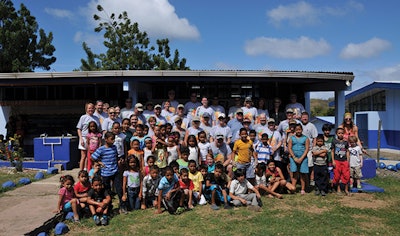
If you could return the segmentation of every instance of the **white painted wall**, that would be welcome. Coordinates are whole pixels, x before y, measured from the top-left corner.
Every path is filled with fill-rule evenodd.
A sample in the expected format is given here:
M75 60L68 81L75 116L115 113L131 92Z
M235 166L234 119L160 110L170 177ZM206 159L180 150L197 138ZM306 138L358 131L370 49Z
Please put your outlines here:
M5 138L6 136L7 131L6 131L5 127L8 121L11 111L11 107L9 106L0 106L0 134L3 134Z

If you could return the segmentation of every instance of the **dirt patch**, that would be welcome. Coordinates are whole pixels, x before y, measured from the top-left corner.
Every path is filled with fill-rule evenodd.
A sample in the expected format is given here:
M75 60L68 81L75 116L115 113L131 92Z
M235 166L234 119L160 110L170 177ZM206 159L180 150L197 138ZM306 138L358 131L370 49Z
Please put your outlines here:
M381 228L385 227L385 224L383 223L381 218L376 217L369 215L353 215L352 217L356 219L355 221L359 228L368 229L372 229Z
M343 206L362 209L375 209L384 208L388 206L388 203L382 200L375 199L373 195L365 193L355 193L357 194L352 194L351 197L344 197L338 201L343 205Z

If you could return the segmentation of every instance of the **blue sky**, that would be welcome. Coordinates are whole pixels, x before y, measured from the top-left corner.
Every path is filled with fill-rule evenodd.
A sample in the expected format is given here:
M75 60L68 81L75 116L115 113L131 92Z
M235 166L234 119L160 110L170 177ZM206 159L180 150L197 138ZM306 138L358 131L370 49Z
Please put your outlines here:
M86 57L81 45L84 40L95 53L106 52L102 46L103 34L94 32L95 23L92 16L97 13L96 6L100 3L109 14L127 12L132 21L138 22L141 30L148 32L152 43L158 38L169 37L171 49L178 49L182 57L187 58L187 64L193 70L217 70L221 69L254 70L315 71L344 72L353 72L356 77L352 87L355 90L374 81L385 81L400 80L400 54L399 50L400 38L398 10L400 6L400 1L394 0L377 1L369 0L362 1L344 0L326 1L254 0L249 1L229 0L203 0L199 1L179 0L79 0L65 1L43 0L26 1L14 0L15 7L19 10L19 4L23 2L37 19L39 26L47 32L53 32L57 61L52 66L52 71L63 72L70 71L80 66L80 59Z

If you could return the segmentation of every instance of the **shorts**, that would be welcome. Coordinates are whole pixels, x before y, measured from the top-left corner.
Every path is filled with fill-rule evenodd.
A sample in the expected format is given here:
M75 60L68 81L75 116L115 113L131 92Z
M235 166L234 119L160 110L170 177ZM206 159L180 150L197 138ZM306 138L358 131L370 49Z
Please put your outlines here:
M357 167L351 167L350 170L350 176L355 179L360 179L364 176L362 174L361 167L359 166L355 166Z
M78 147L79 150L87 150L87 141L86 137L83 137L82 135L82 140L84 141L84 145L82 146L81 142L77 141L79 142Z
M242 163L237 163L236 165L237 169L241 169L245 171L246 175L247 180L249 178L255 178L255 171L254 164L250 163L240 164Z
M68 202L64 204L63 208L63 212L71 212L72 211L72 207L71 202Z

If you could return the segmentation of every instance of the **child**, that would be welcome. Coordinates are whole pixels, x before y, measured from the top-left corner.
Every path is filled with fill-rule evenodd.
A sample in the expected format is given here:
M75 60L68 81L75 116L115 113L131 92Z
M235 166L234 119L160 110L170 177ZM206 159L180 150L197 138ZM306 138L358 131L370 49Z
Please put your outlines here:
M180 188L182 192L182 196L180 200L180 206L183 206L184 204L185 199L186 199L188 203L187 204L188 209L190 210L194 208L192 202L193 191L194 187L193 182L189 177L189 173L188 169L184 168L180 170L180 177L179 182Z
M158 186L158 194L157 209L156 214L162 214L161 205L162 203L167 211L171 214L179 214L183 212L185 208L177 207L179 208L176 207L178 202L179 202L180 196L179 180L178 179L174 174L173 170L171 167L167 166L165 169L165 176L161 178L160 182Z
M215 167L215 161L212 155L213 154L207 154L207 159L206 157L207 163L207 168L208 166L207 172L210 173L214 173Z
M129 119L128 118L124 118L122 121L121 129L122 127L121 133L125 135L124 146L125 154L130 148L130 141L133 135L132 131L130 130L130 126L131 124Z
M194 135L189 135L187 142L189 150L189 155L188 160L192 160L196 161L196 165L198 166L200 162L201 164L200 154L196 138Z
M116 146L118 154L118 159L125 158L125 154L127 151L125 148L125 138L126 138L125 134L121 133L120 124L119 122L115 122L112 124L112 128L111 130L115 137L114 145Z
M111 207L111 197L108 190L104 188L104 186L101 178L99 177L94 177L92 181L92 188L89 190L87 203L89 204L89 208L93 217L93 219L96 225L107 225L108 223L108 218L107 216L109 212L109 208Z
M193 183L194 187L193 190L194 202L199 203L197 204L202 205L206 204L206 201L202 193L203 193L203 186L204 179L202 173L199 171L197 171L196 164L196 162L192 160L190 160L188 165L189 171L189 179L191 179Z
M201 166L200 164L199 171L203 177L202 188L202 189L205 197L206 183L206 179L208 174L208 170L207 172L208 168L207 165L202 164Z
M156 162L155 163L161 170L162 173L163 171L163 170L167 165L168 156L168 152L166 147L164 144L164 142L159 139L158 138L155 145L153 148L153 153L156 158Z
M267 182L266 171L266 164L263 162L259 163L258 163L256 167L256 179L255 177L256 185L254 186L261 194L262 190L264 192L266 192L270 194L268 195L270 198L277 197L278 199L282 199L282 195L279 194L274 191L279 185L279 181L275 181L274 183L271 183L275 187L273 191L272 188L269 188L270 183L268 180Z
M212 153L211 149L211 145L209 141L208 143L206 132L202 131L198 133L198 141L199 139L198 145L200 157L201 162L199 163L204 164L206 163L207 154L208 154Z
M251 182L254 182L255 175L254 174L254 166L251 165L251 159L253 155L253 143L252 141L248 139L248 134L246 128L241 128L239 131L240 139L236 140L234 144L232 155L232 160L235 160L235 155L237 154L237 161L236 165L237 169L243 169L247 179Z
M142 172L143 172L143 176L145 176L149 174L150 172L151 167L154 166L156 159L156 157L152 155L151 155L147 158L147 162Z
M316 144L317 145L312 148L312 153L314 165L314 169L315 189L315 195L317 195L321 194L321 196L326 196L328 180L328 171L327 162L328 152L329 152L327 148L324 144L324 138L321 134L316 137Z
M361 147L357 145L358 139L356 136L351 136L348 138L350 146L349 148L350 162L350 175L354 182L355 181L356 181L358 190L361 190L361 183L360 179L363 177L362 174L361 169L363 165L362 147L361 149Z
M88 193L89 189L90 191L91 185L89 179L88 172L84 170L80 170L78 174L78 180L79 180L74 186L74 192L79 202L81 210L82 209L84 209L86 205Z
M103 179L104 187L107 191L111 190L112 183L116 181L116 178L118 170L118 165L122 163L122 159L118 160L118 154L117 149L114 144L115 139L115 135L111 132L107 131L104 136L105 141L105 145L100 147L92 154L91 158L95 161L101 161L103 165L101 172L101 176ZM92 181L92 187L93 185L93 179Z
M89 171L89 178L91 183L92 181L92 179L96 176L102 177L101 176L101 169L102 163L100 162L94 162L93 168Z
M132 155L133 156L128 156L127 160L128 166L128 170L124 171L123 174L123 187L122 185L123 192L122 201L125 202L128 200L129 209L131 210L135 210L140 208L140 199L139 195L141 182L139 167L140 166L139 161L137 157ZM121 208L123 209L123 213L127 213L125 208Z
M179 180L180 177L180 171L182 168L181 169L177 161L172 161L169 166L172 168L175 175ZM188 167L183 167L186 168Z
M349 162L349 156L348 143L344 139L344 128L337 128L336 133L337 139L333 140L331 148L332 162L334 169L334 177L333 184L337 186L337 193L341 195L341 189L339 181L344 185L346 195L350 195L348 189L348 185L350 177Z
M211 209L215 210L219 210L218 203L223 203L224 205L224 209L229 209L233 208L229 205L230 198L227 193L227 190L228 182L226 178L224 178L223 171L224 173L224 168L222 164L218 163L215 168L214 173L208 173L206 177L206 187L205 196L207 200L211 201Z
M59 197L59 199L57 203L57 209L53 212L58 213L62 211L63 212L70 212L72 211L74 215L74 220L75 222L79 222L79 217L78 213L79 207L79 202L75 195L73 186L75 181L71 175L65 175L60 178L61 186L61 187L58 193Z
M295 129L295 135L290 137L288 145L290 156L290 170L293 174L292 183L295 187L300 173L301 195L305 195L305 187L308 174L309 171L308 164L307 154L309 149L310 143L309 139L304 135L302 133L303 129L301 124L296 124Z
M145 166L147 166L147 161L148 157L153 155L152 148L153 150L153 143L151 138L150 137L146 137L145 140L145 146L143 150L143 156L144 160L143 161Z
M157 205L158 188L161 178L159 174L159 167L154 165L150 167L150 173L143 178L142 185L142 191L141 189L142 196L141 209L145 209L149 207L156 207Z
M167 142L168 160L167 164L169 165L171 162L177 160L180 155L180 153L179 146L176 144L175 137L171 135L169 136L168 137Z
M139 147L140 151L141 149L142 151L145 146L145 142L144 141L147 136L145 135L144 130L144 125L142 124L137 124L135 128L135 132L133 137L132 135L131 142L135 139L137 139L139 142Z
M233 201L234 206L239 206L243 205L245 206L249 205L250 209L256 211L260 211L261 209L259 202L261 201L261 196L257 189L245 178L245 175L242 169L238 169L234 174L235 174L235 178L231 183L229 191L229 195ZM253 193L248 193L248 189L253 191Z
M128 156L132 156L132 155L136 156L141 164L139 167L141 171L142 170L144 169L144 151L140 149L140 141L135 137L134 136L131 140L131 149L127 152Z
M182 147L180 152L181 154L180 160L179 158L177 161L177 162L179 165L179 169L186 168L188 168L189 160L188 161L189 153L189 149L186 147ZM197 162L196 165L197 167Z
M278 188L279 187L284 187L292 193L294 193L296 189L296 187L291 183L286 181L283 174L282 170L278 167L276 165L274 160L269 160L267 163L266 177L268 182L268 188L273 192L275 192ZM280 184L275 184L278 183Z
M96 149L100 147L101 143L102 134L98 131L98 127L96 122L92 121L90 122L89 123L89 127L88 132L89 132L86 137L88 149L87 152L87 170L90 171L92 167L91 155Z
M332 129L332 126L329 124L324 124L322 128L324 140L324 145L328 148L326 149L331 150L331 146L334 139L334 136L330 134ZM328 151L327 159L328 167L328 171L329 177L328 181L329 181L328 187L329 189L327 190L331 191L333 190L332 185L334 173L333 172L332 160L331 151Z
M265 133L261 135L261 142L258 143L255 148L255 156L257 157L258 163L267 163L268 160L270 160L272 152L271 147L268 143L269 139L268 136L269 135Z

